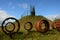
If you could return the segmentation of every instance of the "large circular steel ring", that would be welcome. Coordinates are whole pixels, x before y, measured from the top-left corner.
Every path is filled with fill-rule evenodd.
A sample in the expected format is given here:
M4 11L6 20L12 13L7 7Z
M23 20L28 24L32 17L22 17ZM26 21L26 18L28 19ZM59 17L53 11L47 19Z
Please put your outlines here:
M15 20L17 22L18 26L16 27L18 27L16 31L11 33L14 34L18 32L20 28L20 24L18 20L12 17L8 17L10 18L6 18L2 23L2 27L1 27L3 32L8 35L10 33L7 33L4 29L4 25L5 21L9 20L10 19ZM8 24L8 23L7 22L7 24ZM13 30L14 30L14 29L13 28Z
M49 25L48 21L44 20L40 20L36 22L36 30L42 33L45 33L49 31ZM42 32L41 30L42 30L41 26L44 22L45 26L45 27Z
M5 26L5 30L8 32L13 32L15 28L15 26L12 22L8 22ZM7 27L7 26L9 23L13 25L13 29L12 30L8 30Z
M31 30L33 26L31 22L27 22L24 24L24 29L28 31L30 31ZM30 28L28 29L27 30L26 25L29 23L30 24Z

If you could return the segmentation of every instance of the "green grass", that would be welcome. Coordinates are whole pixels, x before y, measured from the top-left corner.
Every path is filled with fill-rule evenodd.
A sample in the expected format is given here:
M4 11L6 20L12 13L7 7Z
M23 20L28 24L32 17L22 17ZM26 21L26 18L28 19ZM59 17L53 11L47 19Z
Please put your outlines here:
M56 31L57 30L54 30L50 31L44 34L38 33L40 32L35 31L25 32L27 33L21 32L23 31L16 33L18 34L13 35L13 37L14 38L10 39L10 37L0 32L0 40L56 40L60 40L60 32Z
M32 17L30 16L26 16L24 17L20 19L19 18L20 25L20 29L18 33L13 35L12 34L13 38L12 39L7 35L3 33L1 29L0 30L0 40L56 40L60 40L60 32L59 32L56 30L50 29L50 31L44 34L40 34L42 33L36 31L35 26L36 21L41 20L43 19L48 21L50 24L50 28L51 26L51 22L53 21L46 19L48 18L46 18L42 16L36 16ZM31 31L29 31L29 32L24 29L24 23L27 22L28 22L28 21L32 23L33 25L33 27ZM17 28L17 23L16 22L14 23Z

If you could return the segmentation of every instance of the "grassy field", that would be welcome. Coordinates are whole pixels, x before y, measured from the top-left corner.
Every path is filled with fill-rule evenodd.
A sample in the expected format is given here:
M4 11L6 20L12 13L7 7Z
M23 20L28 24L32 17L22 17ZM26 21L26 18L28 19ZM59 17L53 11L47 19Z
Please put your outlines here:
M44 34L42 34L36 31L32 31L28 32L21 31L14 35L13 34L13 39L10 39L10 37L6 35L5 34L0 32L0 40L60 40L60 32L56 31L57 30L53 30L51 31L50 31Z
M1 27L0 30L0 40L60 40L60 32L59 32L56 30L51 28L51 22L53 22L49 20L42 16L37 16L33 17L29 16L26 16L24 17L20 19L19 18L20 25L20 29L18 33L11 36L14 37L12 39L7 35L2 32ZM50 25L50 31L46 32L48 33L41 34L41 33L36 31L35 26L36 21L41 20L41 19L45 19L45 20L49 21ZM33 25L33 27L31 31L29 31L29 32L24 29L24 23L27 22L28 22L28 21L32 23ZM16 27L17 25L17 23L15 22Z

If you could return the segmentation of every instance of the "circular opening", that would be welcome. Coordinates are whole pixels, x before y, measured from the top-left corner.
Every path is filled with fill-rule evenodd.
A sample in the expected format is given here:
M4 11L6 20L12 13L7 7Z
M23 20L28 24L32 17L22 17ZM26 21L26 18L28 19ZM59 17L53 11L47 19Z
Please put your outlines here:
M45 29L45 24L43 22L41 25L41 29Z
M27 23L25 28L28 29L30 29L31 25L28 23Z
M13 31L14 31L15 25L12 23L10 22L6 24L5 29L10 32Z
M28 31L30 31L31 30L33 26L31 22L26 22L24 26L24 29Z
M12 17L7 18L2 22L2 25L1 25L2 30L6 35L11 35L11 34L14 34L17 33L19 30L20 29L20 24L18 20ZM15 24L13 24L14 21L12 21L12 20L15 20L15 22L17 22L18 25L17 25L17 28L15 32L15 27L16 25ZM9 25L10 25L10 23L14 26L11 26L11 29ZM9 20L11 19L11 21L8 21ZM7 23L6 25L5 23ZM7 27L9 27L9 29ZM8 22L10 22L8 23ZM10 33L12 33L10 34ZM6 21L7 21L7 22Z

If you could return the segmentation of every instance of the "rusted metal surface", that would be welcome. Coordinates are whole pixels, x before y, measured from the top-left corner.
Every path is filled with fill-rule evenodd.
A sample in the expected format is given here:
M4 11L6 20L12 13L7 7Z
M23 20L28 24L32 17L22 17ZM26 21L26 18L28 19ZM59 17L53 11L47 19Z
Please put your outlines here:
M44 20L40 20L38 21L37 21L35 26L37 31L42 32L40 33L45 33L49 31L49 25L48 21ZM42 30L44 31L40 31L43 29L41 27L43 26L41 26L44 22L45 26L46 27Z
M54 28L55 26L57 30L60 31L60 18L58 21L57 19L54 23Z

